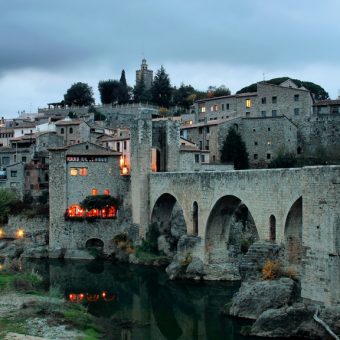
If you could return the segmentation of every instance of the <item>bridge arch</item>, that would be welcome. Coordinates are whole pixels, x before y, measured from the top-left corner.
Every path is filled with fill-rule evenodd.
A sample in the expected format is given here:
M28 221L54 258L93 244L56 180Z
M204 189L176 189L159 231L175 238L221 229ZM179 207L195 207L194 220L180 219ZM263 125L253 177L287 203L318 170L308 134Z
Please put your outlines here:
M258 232L253 218L246 204L239 198L233 195L226 195L219 198L214 205L210 212L207 222L205 234L205 261L208 263L221 263L225 262L227 258L237 257L248 250L250 244L259 239Z
M151 216L150 220L153 225L157 228L159 232L162 237L162 243L165 248L159 250L163 250L166 254L169 250L169 255L177 249L177 242L181 236L187 233L187 223L183 213L183 209L177 198L172 194L168 193L164 193L159 196L154 205L151 212ZM157 243L160 245L160 242Z
M294 265L300 265L301 263L303 252L302 242L303 222L303 201L301 195L291 206L288 212L285 222L284 233L285 255L287 262Z
M98 251L103 251L104 249L104 244L103 240L102 240L98 238L91 238L86 241L85 246L86 249L94 249Z

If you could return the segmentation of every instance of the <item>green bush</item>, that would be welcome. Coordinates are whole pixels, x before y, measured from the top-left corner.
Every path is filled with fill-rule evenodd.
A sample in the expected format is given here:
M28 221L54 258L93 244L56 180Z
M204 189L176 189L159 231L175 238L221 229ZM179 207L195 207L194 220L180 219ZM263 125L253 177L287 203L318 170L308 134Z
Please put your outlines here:
M291 153L279 153L278 156L271 161L268 166L270 168L291 168L296 166L297 165L297 161L295 155Z
M158 245L158 238L160 235L159 229L158 228L157 223L152 223L149 227L147 232L146 235L145 239L142 240L142 243L140 247L139 247L143 252L147 252L155 254L159 254Z

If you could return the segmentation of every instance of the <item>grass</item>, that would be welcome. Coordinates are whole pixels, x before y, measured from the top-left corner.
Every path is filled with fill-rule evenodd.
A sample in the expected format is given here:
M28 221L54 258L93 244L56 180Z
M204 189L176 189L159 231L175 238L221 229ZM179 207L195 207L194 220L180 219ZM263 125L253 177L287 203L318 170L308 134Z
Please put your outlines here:
M18 320L16 317L15 319L9 318L3 317L5 318L0 318L0 338L9 332L12 332L24 334L27 332L27 327L25 327L24 322L24 320Z

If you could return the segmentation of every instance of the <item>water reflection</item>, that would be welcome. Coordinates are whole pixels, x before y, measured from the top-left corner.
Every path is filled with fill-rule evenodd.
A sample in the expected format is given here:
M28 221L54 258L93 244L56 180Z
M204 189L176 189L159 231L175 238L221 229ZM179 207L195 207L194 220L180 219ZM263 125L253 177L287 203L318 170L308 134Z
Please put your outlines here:
M98 318L102 324L107 325L106 339L155 339L159 340L164 339L243 339L238 333L241 325L233 320L220 315L220 311L224 304L229 302L239 285L232 283L217 283L171 282L161 269L140 266L114 265L110 263L93 261L52 261L48 263L44 261L35 261L28 264L46 278L50 287L57 287L65 294L65 298L74 303L82 303L87 307L89 312Z

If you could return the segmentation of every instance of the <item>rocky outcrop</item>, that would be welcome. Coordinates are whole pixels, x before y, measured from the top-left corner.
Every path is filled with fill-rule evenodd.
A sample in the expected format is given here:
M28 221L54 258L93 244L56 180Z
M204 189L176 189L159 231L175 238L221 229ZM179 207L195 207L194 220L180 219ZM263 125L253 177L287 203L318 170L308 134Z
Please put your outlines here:
M274 308L279 308L286 305L292 304L296 296L297 285L296 282L288 278L282 278L278 280L254 282L243 282L239 291L233 298L229 313L231 315L255 320L266 310Z
M239 268L240 277L244 281L256 280L260 279L261 275L261 271L266 261L271 260L279 260L279 261L283 259L283 250L281 246L275 243L267 241L258 241L251 245L247 252L240 261Z
M252 326L250 334L263 337L300 337L310 339L333 339L325 328L315 321L314 316L316 312L316 306L308 305L301 303L296 303L291 306L287 306L277 309L269 309L263 312ZM340 335L340 306L336 307L320 308L320 319L327 320L327 324L332 331L338 336Z

